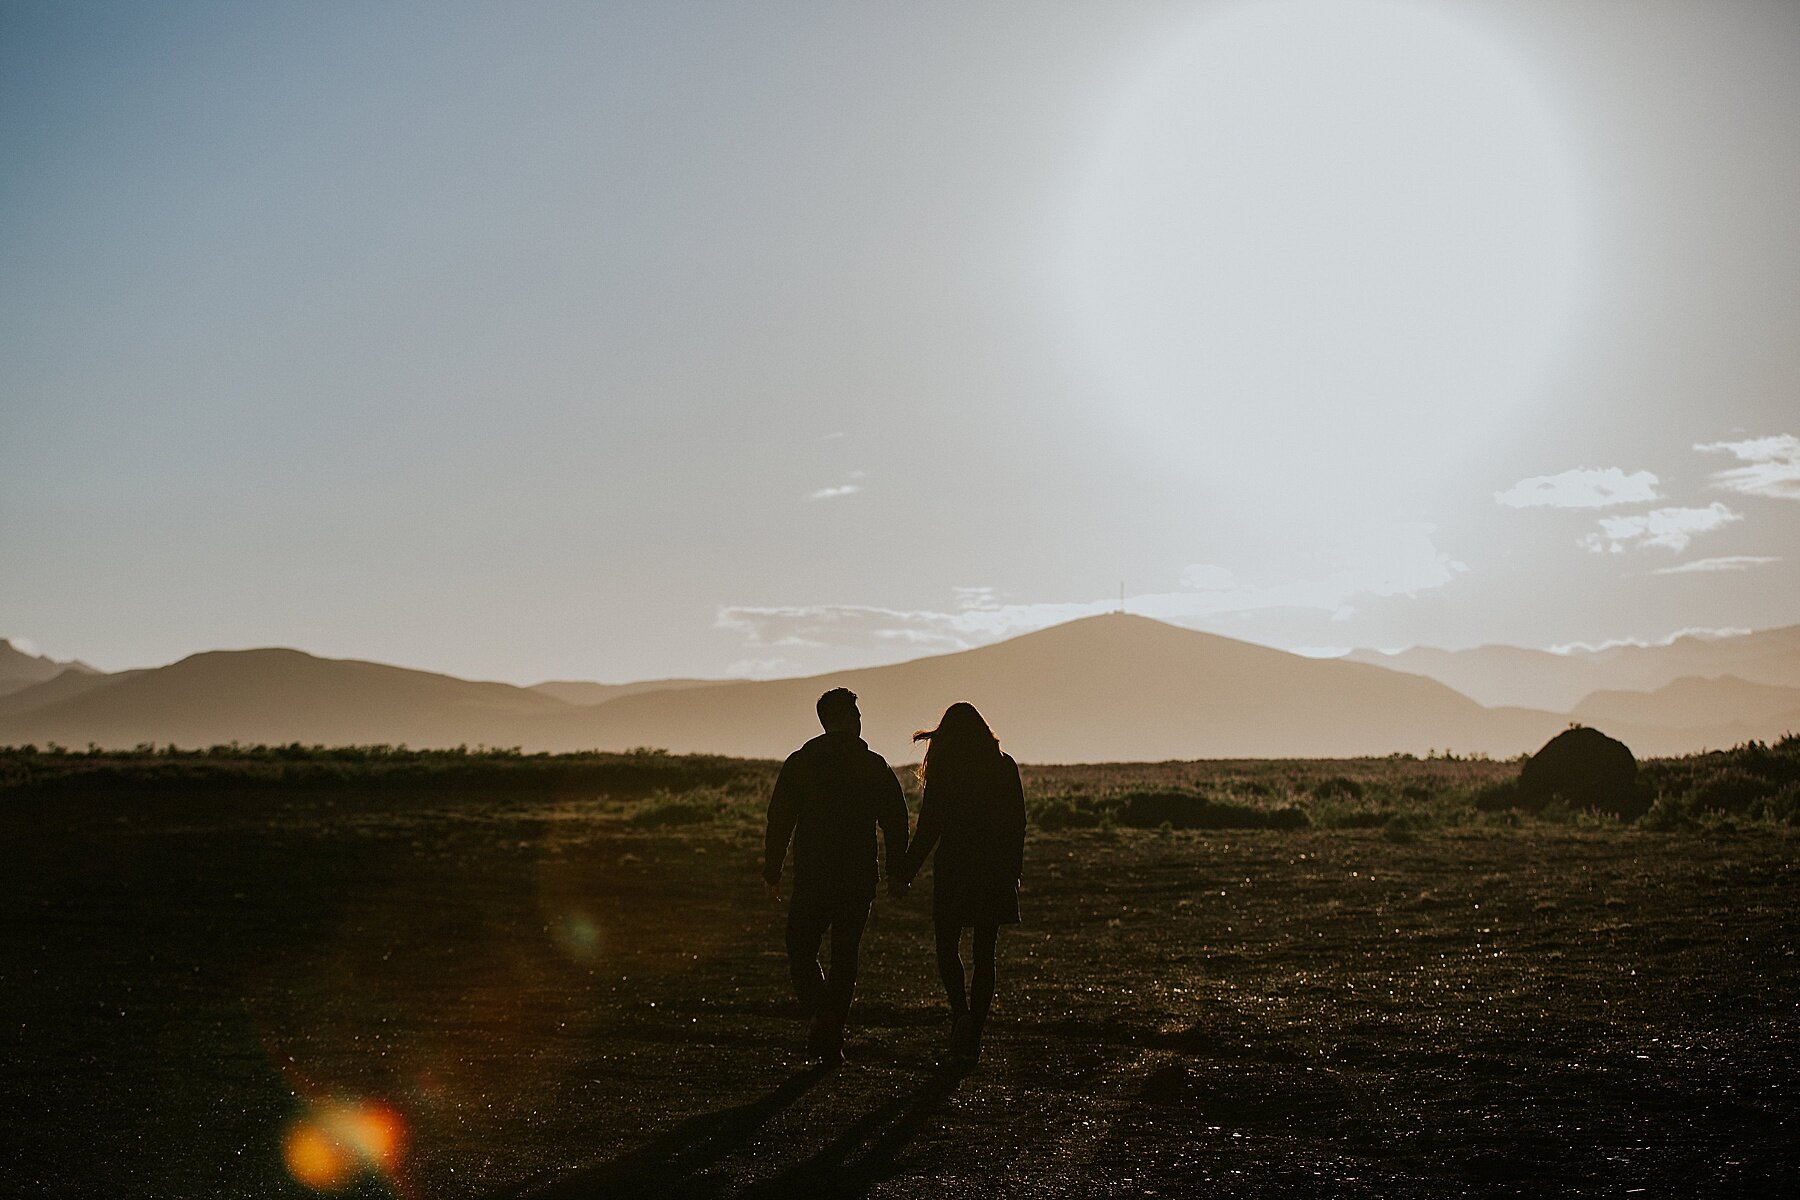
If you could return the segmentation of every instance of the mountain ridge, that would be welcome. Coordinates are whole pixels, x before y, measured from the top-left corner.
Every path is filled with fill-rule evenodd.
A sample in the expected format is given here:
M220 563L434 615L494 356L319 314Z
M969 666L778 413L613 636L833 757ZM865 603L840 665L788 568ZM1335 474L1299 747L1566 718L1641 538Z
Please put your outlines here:
M518 687L351 659L325 659L287 648L201 652L160 668L109 675L65 673L0 699L0 744L207 745L228 742L518 746L529 751L656 748L778 758L816 732L812 703L827 687L848 686L862 695L868 741L891 759L913 757L912 730L930 726L949 702L968 699L986 712L1011 752L1036 762L1159 760L1222 757L1339 757L1448 751L1508 756L1531 751L1575 718L1603 726L1642 754L1678 753L1775 737L1797 724L1780 686L1735 680L1707 691L1687 684L1661 697L1635 689L1591 688L1563 709L1480 703L1443 680L1350 655L1322 660L1127 614L1105 614L1057 625L984 646L887 665L774 680L656 680L614 685L564 681ZM1552 654L1502 647L1514 663ZM1676 666L1704 660L1683 647ZM1720 661L1744 659L1741 645Z
M97 669L77 659L63 660L32 654L18 648L10 638L0 638L0 697L30 686L48 681L67 671L90 674L99 674Z
M1359 649L1343 656L1352 660L1434 678L1486 705L1517 705L1570 712L1583 698L1596 691L1652 692L1683 677L1712 678L1731 674L1749 683L1800 688L1800 624L1716 637L1681 636L1657 645L1630 644L1560 652L1497 644L1454 650L1417 646L1395 652Z

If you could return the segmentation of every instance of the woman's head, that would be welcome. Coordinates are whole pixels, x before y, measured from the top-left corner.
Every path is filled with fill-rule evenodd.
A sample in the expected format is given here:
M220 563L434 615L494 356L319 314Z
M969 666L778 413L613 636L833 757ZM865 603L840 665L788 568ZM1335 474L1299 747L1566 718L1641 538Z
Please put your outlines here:
M928 745L919 770L920 777L923 781L931 771L947 766L975 765L999 758L1000 747L997 739L984 719L974 706L966 702L956 702L946 710L935 729L917 731L913 736L913 741L926 741Z

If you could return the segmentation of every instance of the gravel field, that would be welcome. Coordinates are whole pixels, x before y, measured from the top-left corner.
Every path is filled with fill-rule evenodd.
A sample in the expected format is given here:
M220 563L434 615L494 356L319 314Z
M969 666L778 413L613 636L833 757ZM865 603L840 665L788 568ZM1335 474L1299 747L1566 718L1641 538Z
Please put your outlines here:
M930 957L928 878L904 902L876 901L844 1067L809 1070L788 992L780 923L757 878L759 832L749 820L645 827L600 800L362 800L354 789L240 803L16 803L6 817L0 997L6 1040L0 1087L14 1149L0 1153L0 1190L19 1195L183 1197L336 1194L416 1197L759 1196L1215 1196L1794 1195L1800 1192L1795 836L1769 827L1669 833L1545 824L1436 830L1073 830L1030 837L1020 926L1002 932L1000 995L981 1064L966 1073L940 1064L945 1022Z

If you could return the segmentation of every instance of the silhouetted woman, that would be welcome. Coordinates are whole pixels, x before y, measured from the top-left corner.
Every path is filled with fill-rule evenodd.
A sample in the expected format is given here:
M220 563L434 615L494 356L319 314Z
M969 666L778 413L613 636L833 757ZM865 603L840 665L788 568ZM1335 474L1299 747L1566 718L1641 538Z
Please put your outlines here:
M936 729L914 733L914 740L929 742L919 770L924 787L916 832L900 879L908 886L935 848L933 912L939 972L948 995L952 1019L951 1052L968 1061L979 1057L980 1038L996 988L996 944L999 925L1019 922L1017 891L1021 871L1026 817L1019 771L975 707L962 701L947 709ZM967 993L959 945L964 928L973 928L973 979Z

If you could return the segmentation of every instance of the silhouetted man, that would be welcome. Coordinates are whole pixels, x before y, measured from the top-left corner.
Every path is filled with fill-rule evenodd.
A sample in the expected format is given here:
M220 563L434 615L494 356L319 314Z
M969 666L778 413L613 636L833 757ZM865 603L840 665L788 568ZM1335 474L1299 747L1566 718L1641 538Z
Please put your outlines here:
M901 787L887 763L860 739L861 719L854 693L839 687L821 695L816 710L825 732L809 741L786 760L775 783L768 810L764 875L771 897L779 903L782 868L790 837L794 848L794 871L786 940L794 987L803 1009L813 1017L807 1050L831 1064L842 1060L843 1031L854 990L860 943L877 886L876 826L882 830L890 878L904 858L907 842L907 811ZM826 930L831 932L830 969L822 975L817 957Z

